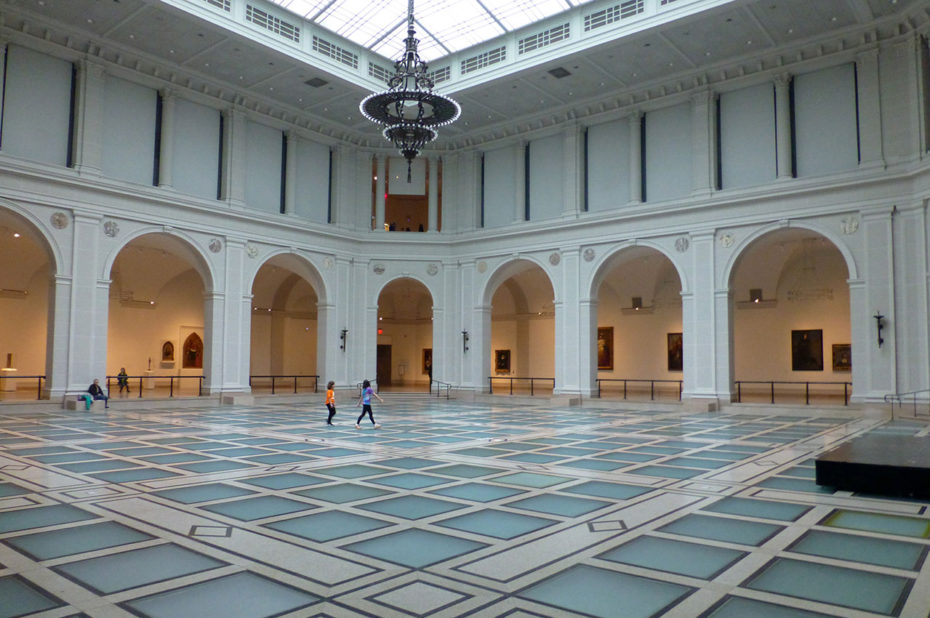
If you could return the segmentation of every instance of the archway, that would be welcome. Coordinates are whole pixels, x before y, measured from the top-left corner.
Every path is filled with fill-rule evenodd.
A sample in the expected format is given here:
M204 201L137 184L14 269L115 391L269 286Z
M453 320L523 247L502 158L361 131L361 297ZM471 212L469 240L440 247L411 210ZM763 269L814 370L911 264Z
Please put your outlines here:
M494 392L533 393L550 393L554 387L555 367L555 322L554 291L548 276L540 266L528 260L518 260L507 265L498 275L502 279L493 290L491 297L490 326L490 373ZM526 378L545 378L542 382Z
M388 388L392 390L429 390L432 366L433 333L432 296L424 284L411 278L400 278L389 282L381 291L378 298L377 354L376 374L379 388Z
M153 233L136 237L120 250L111 266L107 350L107 375L114 375L123 367L130 376L130 395L137 396L140 384L145 391L145 396L162 396L170 394L190 396L199 394L199 381L192 378L203 375L209 343L205 341L205 285L197 254L182 240L169 234ZM168 376L182 377L173 381L162 379Z
M667 256L650 247L635 246L623 249L608 258L601 267L596 281L597 335L593 345L597 346L596 361L602 396L619 396L631 398L678 398L683 374L682 283L675 266Z
M0 343L0 400L20 398L36 399L39 395L39 379L22 376L49 376L48 344L51 339L49 292L54 271L53 257L44 238L32 224L9 210L0 207Z
M733 351L734 398L747 402L755 401L803 403L808 396L811 403L843 403L845 382L851 382L851 349L849 271L842 253L829 239L813 231L800 228L783 228L766 234L752 241L739 255L730 275L732 341ZM809 382L834 383L807 386Z
M318 318L317 309L320 298L304 263L296 255L284 254L272 257L258 270L252 285L250 376L314 376L318 374ZM300 390L313 389L316 381L309 377L285 378L281 383L283 388ZM270 377L252 377L252 391L270 390L272 386Z

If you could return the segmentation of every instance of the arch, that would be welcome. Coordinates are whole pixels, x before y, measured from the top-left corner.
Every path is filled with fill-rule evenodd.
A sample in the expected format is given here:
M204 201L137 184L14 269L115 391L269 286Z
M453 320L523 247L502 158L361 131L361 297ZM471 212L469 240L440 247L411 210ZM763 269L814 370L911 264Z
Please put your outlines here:
M26 230L31 233L30 238L47 250L50 261L52 275L59 275L64 262L59 245L53 241L53 237L49 228L32 213L22 208L18 204L0 198L0 225L7 216L24 225Z
M167 229L155 226L147 226L126 235L121 244L110 251L105 257L99 279L110 280L113 266L120 253L131 243L146 236L159 236L168 240L170 248L177 250L179 256L187 259L195 270L200 276L206 292L215 291L217 278L212 268L208 257L199 246L194 238L187 234L173 229Z
M721 279L716 283L717 289L729 288L737 265L749 247L757 241L770 233L788 228L804 229L818 234L830 241L843 257L847 267L849 281L859 279L858 269L853 255L849 247L842 242L837 234L826 229L823 226L807 222L788 221L775 223L761 227L748 235L735 245L733 252L721 273Z
M373 298L370 299L369 306L377 306L382 293L390 285L400 280L409 280L414 281L423 286L434 304L438 294L433 290L427 282L419 277L409 274L399 274L390 277L374 290Z
M443 351L439 350L438 359L433 359L433 346L437 340L436 325L433 314L434 302L433 293L425 283L417 278L408 276L398 276L392 278L380 287L376 303L376 340L377 344L375 370L379 385L397 386L403 388L427 388L432 377L432 361L442 359Z
M669 252L661 245L652 241L635 240L617 244L609 250L605 251L595 263L588 288L588 298L593 299L597 297L598 289L623 252L638 247L642 247L652 249L668 259L677 272L681 287L681 293L686 294L690 289L687 273Z
M554 301L559 299L559 290L551 275L542 262L531 256L518 256L505 261L498 265L489 275L481 295L483 306L490 306L493 297L498 288L504 281L533 267L538 267L545 275L553 291Z
M269 253L262 262L256 264L255 268L245 274L246 282L244 289L249 290L253 289L258 274L264 265L275 265L289 270L305 280L310 284L317 296L319 305L325 304L328 297L326 282L317 268L309 259L296 253L289 249L278 249Z

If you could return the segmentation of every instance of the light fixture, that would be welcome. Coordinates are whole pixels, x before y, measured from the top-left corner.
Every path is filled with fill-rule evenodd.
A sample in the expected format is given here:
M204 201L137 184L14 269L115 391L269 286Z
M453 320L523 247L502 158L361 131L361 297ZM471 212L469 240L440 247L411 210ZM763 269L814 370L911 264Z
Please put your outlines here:
M463 330L462 332L463 340L463 353L468 351L469 348L468 343L470 336L467 330Z
M347 341L347 337L348 329L342 329L340 335L340 339L341 343L340 345L340 349L344 351L346 349Z
M427 75L427 64L419 58L417 49L418 41L415 36L413 10L414 0L408 0L407 35L403 56L394 63L394 75L387 80L388 91L368 95L360 104L360 110L367 119L384 127L383 136L393 143L408 163L407 181L411 183L411 163L423 147L438 136L436 129L455 121L461 113L461 107L452 99L433 93L433 79Z
M878 347L881 348L883 344L884 340L882 336L882 332L884 327L884 320L885 316L880 313L878 310L874 316L872 317L876 319L877 335L877 339Z

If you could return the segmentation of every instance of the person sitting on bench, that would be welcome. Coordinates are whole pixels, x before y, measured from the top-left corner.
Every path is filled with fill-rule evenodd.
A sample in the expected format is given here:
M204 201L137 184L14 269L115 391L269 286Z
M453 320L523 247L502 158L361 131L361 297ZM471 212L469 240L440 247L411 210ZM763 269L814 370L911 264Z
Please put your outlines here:
M128 375L125 368L121 368L119 373L117 375L117 380L119 388L119 392L121 395L125 388L127 395L130 391Z
M105 403L105 408L108 408L108 397L100 386L98 379L94 379L93 384L90 385L87 391L93 398L93 400L103 400ZM88 399L86 410L90 409L91 402Z

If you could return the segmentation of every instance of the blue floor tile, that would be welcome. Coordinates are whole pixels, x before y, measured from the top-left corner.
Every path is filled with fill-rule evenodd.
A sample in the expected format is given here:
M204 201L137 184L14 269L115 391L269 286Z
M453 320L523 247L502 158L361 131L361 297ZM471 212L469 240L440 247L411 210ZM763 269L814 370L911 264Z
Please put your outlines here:
M266 524L265 526L272 529L320 542L324 542L386 527L393 524L382 520L338 511L329 511Z
M73 506L67 505L50 505L45 506L21 509L12 511L0 512L0 533L19 531L56 525L96 519L98 516Z
M244 521L248 521L298 512L315 510L318 506L277 496L259 496L243 499L202 506L202 509Z
M356 508L407 519L416 520L464 508L462 504L419 496L401 496L399 497L370 502Z
M411 529L343 546L344 549L382 560L413 568L422 568L481 549L487 546L481 543L428 531Z
M149 535L115 522L106 521L100 523L96 523L45 532L29 534L10 538L4 542L37 560L45 560L124 545L154 539Z
M711 579L734 564L738 560L747 554L745 552L713 546L648 536L642 536L599 555L601 559L703 579Z
M435 522L436 525L501 539L510 539L539 530L557 523L553 520L534 516L523 515L492 509L487 509Z
M242 496L256 493L256 492L222 483L210 483L202 485L178 488L153 492L154 495L186 504L190 504L215 500Z
M0 618L16 618L59 607L63 605L59 600L22 577L14 575L0 578Z

